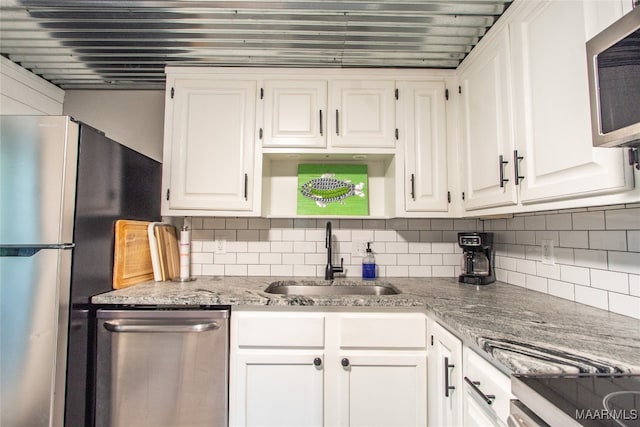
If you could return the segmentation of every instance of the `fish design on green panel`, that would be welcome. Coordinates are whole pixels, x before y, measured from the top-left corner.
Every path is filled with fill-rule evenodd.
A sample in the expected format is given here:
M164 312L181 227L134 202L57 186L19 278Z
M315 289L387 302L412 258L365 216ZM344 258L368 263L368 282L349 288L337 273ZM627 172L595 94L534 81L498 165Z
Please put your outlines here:
M333 173L326 173L317 178L312 179L301 185L300 189L300 193L304 196L315 201L319 207L326 207L327 204L337 202L343 204L345 199L355 196L360 197L366 197L363 190L364 186L363 182L356 184L347 179L343 180L337 179Z

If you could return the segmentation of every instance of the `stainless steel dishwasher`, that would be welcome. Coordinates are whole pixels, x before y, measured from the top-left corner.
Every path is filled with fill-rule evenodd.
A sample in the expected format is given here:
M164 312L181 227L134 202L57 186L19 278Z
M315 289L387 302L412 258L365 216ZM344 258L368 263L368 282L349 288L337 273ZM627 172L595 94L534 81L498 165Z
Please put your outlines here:
M97 313L97 353L96 412L95 427L151 427L170 426L175 427L228 426L228 408L229 310L121 310L99 309Z

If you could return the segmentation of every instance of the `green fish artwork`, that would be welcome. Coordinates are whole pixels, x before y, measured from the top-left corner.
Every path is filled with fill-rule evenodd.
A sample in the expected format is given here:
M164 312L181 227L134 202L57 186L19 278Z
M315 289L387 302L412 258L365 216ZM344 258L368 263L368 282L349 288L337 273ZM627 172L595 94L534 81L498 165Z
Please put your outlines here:
M318 206L324 208L330 203L337 202L344 204L344 200L349 197L355 196L364 197L364 183L353 184L349 179L342 180L337 179L335 174L327 173L320 177L311 180L302 185L300 192L306 197L315 201Z
M298 185L298 214L337 215L368 215L367 187L367 165L354 165L340 164L330 165L300 164L299 168Z

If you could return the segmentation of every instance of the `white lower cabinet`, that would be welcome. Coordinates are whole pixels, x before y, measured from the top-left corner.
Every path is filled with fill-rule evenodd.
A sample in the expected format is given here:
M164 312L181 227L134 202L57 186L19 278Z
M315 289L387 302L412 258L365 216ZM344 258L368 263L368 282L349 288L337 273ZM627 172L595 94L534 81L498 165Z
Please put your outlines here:
M337 426L427 426L427 387L426 316L420 313L333 313L236 311L232 314L230 376L230 426L305 426L314 425Z
M430 337L429 354L429 426L443 427L448 426L462 426L463 393L462 356L462 342L439 324L429 318L428 329Z

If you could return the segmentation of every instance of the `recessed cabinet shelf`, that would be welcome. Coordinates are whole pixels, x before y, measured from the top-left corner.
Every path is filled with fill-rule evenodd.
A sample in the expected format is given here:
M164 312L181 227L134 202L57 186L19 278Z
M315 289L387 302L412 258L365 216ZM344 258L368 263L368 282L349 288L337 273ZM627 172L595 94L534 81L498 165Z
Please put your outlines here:
M306 163L323 164L366 164L368 171L368 182L369 212L368 219L389 218L394 216L395 192L395 156L388 154L342 154L336 153L328 154L307 153L303 154L264 154L262 167L263 175L262 216L273 218L288 218L297 217L298 165ZM322 215L306 215L300 217L319 218L326 217ZM345 215L344 218L363 218L358 216Z

